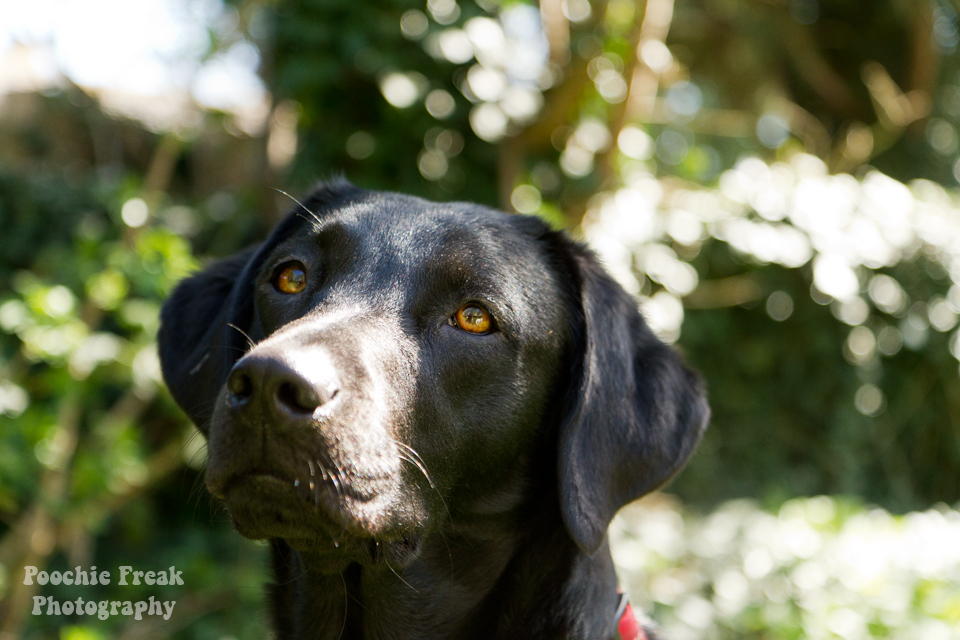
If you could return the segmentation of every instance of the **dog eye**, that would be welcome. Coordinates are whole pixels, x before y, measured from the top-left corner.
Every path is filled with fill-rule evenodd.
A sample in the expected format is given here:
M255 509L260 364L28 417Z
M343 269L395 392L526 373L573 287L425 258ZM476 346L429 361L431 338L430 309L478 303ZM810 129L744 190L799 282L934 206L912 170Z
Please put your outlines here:
M468 303L460 308L451 319L449 323L454 324L464 331L477 334L485 334L490 332L493 328L493 320L491 314L483 307L476 303Z
M295 294L303 291L306 285L306 275L304 265L298 261L294 261L285 264L280 267L273 279L273 284L276 290L285 294Z

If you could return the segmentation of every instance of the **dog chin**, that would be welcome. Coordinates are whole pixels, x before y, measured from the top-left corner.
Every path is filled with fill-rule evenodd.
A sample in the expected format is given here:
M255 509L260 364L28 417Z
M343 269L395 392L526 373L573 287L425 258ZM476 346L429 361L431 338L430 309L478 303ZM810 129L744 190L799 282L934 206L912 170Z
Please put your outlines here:
M322 573L337 573L343 571L348 564L355 563L365 566L385 566L395 571L404 568L420 556L423 538L420 534L399 539L353 538L345 536L339 539L334 539L331 547L330 539L302 538L284 539L290 546L299 552L307 566Z
M278 538L285 540L289 545L328 570L341 570L344 563L355 562L366 565L386 564L404 566L419 555L422 536L405 532L392 531L390 527L376 526L384 520L375 516L381 511L368 502L359 502L359 513L352 513L342 500L320 500L317 492L310 492L311 499L302 488L280 478L263 474L249 474L234 478L223 490L222 496L238 532L244 537L255 540ZM304 510L305 504L314 508Z

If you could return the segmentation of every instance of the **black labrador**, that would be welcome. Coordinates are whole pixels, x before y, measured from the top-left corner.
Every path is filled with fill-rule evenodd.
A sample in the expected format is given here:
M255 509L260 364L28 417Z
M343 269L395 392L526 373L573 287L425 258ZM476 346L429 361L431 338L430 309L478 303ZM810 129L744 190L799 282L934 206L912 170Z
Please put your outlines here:
M620 507L662 485L685 463L702 434L709 413L700 379L646 327L633 299L605 273L591 253L532 217L505 214L469 203L438 204L394 193L366 191L341 180L323 185L285 219L264 243L213 265L181 283L163 307L159 344L164 377L175 399L208 438L207 487L224 502L240 534L251 539L270 539L274 577L269 596L275 632L282 639L605 639L616 633L617 582L606 540L606 527Z

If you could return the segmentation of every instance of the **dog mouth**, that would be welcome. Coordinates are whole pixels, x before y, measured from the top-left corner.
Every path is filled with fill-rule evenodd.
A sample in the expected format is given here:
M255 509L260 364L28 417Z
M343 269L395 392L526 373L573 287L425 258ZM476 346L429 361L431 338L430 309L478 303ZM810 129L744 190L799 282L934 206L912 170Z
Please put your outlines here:
M321 528L351 530L367 530L370 524L357 516L374 510L382 495L381 487L369 482L357 483L349 482L342 476L309 476L304 479L286 477L272 471L255 469L249 471L236 473L216 482L208 482L212 493L223 500L235 519L255 529L270 529L270 537L276 537L275 528L283 529L287 526L312 529Z
M324 523L317 513L305 508L305 500L292 481L266 472L256 471L244 474L237 474L221 484L213 493L225 503L237 529L244 536L253 539L264 539L274 537L286 538L302 536L307 532L313 531L315 536L319 534L318 526L323 527Z
M226 501L240 489L240 495L251 487L269 492L292 492L307 502L314 501L316 509L320 507L324 494L339 503L349 500L364 503L374 501L382 492L380 487L389 477L374 477L348 478L343 472L329 473L324 470L317 470L311 465L309 475L304 478L288 476L273 470L257 469L235 472L224 478L211 479L208 475L208 489L217 497Z
M257 469L235 474L217 484L215 495L224 501L236 530L245 537L256 540L282 538L297 550L319 557L349 558L367 563L404 564L419 553L420 536L404 528L390 526L390 508L384 492L365 483L355 488L339 479L337 483L319 476L306 481L284 477L274 472Z

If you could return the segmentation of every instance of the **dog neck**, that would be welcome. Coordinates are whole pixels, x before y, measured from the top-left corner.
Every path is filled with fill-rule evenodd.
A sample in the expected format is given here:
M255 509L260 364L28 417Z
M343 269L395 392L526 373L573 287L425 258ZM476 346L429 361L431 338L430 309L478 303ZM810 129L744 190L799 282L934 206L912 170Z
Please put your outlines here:
M272 560L276 583L271 590L270 603L279 640L414 640L524 638L599 640L612 635L617 600L616 579L606 542L592 557L581 552L571 540L554 509L540 507L538 516L527 519L523 527L459 527L427 537L416 560L400 570L387 565L363 566L352 564L339 573L324 572L281 540L272 541ZM502 533L508 529L526 532L522 535Z

